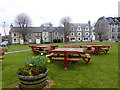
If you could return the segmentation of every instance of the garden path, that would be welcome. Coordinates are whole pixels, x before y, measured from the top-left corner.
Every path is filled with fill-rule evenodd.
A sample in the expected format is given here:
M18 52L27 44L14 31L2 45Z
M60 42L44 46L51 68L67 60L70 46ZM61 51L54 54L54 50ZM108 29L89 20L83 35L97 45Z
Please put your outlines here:
M15 53L20 52L31 51L31 49L28 49L26 50L15 51L9 52L5 52L5 54ZM59 45L60 47L62 46L66 46L75 45L79 43L73 43L75 44L63 45Z

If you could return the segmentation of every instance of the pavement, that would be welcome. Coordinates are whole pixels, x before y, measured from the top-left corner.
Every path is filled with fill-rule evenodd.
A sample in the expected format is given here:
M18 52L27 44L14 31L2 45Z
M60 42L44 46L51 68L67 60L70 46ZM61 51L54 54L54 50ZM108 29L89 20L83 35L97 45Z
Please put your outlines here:
M7 54L8 54L20 52L31 51L31 49L26 49L28 50L22 50L18 51L6 52L4 53Z
M31 49L28 49L26 50L15 51L9 52L5 52L5 54L17 53L20 52L31 51ZM60 47L62 46L66 46L75 45L79 43L73 43L75 44L63 45L59 45Z

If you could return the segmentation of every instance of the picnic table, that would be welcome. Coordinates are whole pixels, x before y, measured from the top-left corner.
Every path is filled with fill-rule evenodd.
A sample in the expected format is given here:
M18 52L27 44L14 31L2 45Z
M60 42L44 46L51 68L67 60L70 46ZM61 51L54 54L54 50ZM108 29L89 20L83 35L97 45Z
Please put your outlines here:
M4 49L0 48L0 59L4 59L4 57L2 57L4 54L4 52L7 52L7 49ZM0 64L2 61L3 60L0 60Z
M46 56L49 58L50 58L51 61L61 61L61 63L65 66L65 70L68 68L66 67L72 63L70 62L79 62L80 60L79 59L81 58L88 64L91 58L92 57L88 54L84 55L86 56L81 55L86 53L84 52L83 48L60 48L52 50L52 53ZM51 58L54 57L53 59Z
M53 45L47 46L35 45L31 45L28 47L31 47L34 54L34 55L38 55L36 54L41 51L46 51L48 54L52 51L50 50L56 49L54 48L59 46L57 45Z
M91 44L87 44L85 47L88 49L86 50L91 50L91 48L92 48L96 49L94 51L98 56L100 52L104 52L106 55L109 50L109 48L113 45L106 45L108 46L103 45ZM106 48L107 48L107 49L106 50Z

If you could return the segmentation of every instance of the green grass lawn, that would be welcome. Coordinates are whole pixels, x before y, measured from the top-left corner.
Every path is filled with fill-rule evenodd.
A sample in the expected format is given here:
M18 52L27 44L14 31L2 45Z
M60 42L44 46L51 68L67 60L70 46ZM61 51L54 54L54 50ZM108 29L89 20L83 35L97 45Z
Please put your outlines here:
M60 63L62 62L50 62L48 65L49 71L48 76L53 82L53 86L52 84L51 88L118 88L118 43L114 42L92 42L95 44L99 44L104 45L111 44L112 46L107 54L103 54L105 53L98 55L98 56L94 54L89 64L87 64L82 60L79 61L81 62L73 62L69 67L68 65L68 70L64 70L64 66ZM31 51L26 51L28 52L24 52L8 54L4 56L5 58L2 63L2 87L5 88L15 88L15 87L18 83L18 79L16 71L17 71L18 67L20 67L25 61L29 56L33 55L33 52ZM8 51L20 50L27 49L31 49L27 46L29 45L17 45L9 47ZM85 43L76 43L76 46L83 45L87 44L87 42ZM75 44L73 43L67 43L62 44L57 44L60 45L66 45ZM47 45L49 45L48 43Z

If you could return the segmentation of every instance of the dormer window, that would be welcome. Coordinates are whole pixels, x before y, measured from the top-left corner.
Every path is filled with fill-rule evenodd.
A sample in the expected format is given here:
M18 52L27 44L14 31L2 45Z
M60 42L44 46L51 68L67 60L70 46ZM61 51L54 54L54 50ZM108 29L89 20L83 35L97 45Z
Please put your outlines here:
M74 31L74 27L72 25L71 27L71 31Z
M87 31L89 31L89 29L87 25L85 29Z
M81 27L79 25L77 29L79 31L81 31Z

